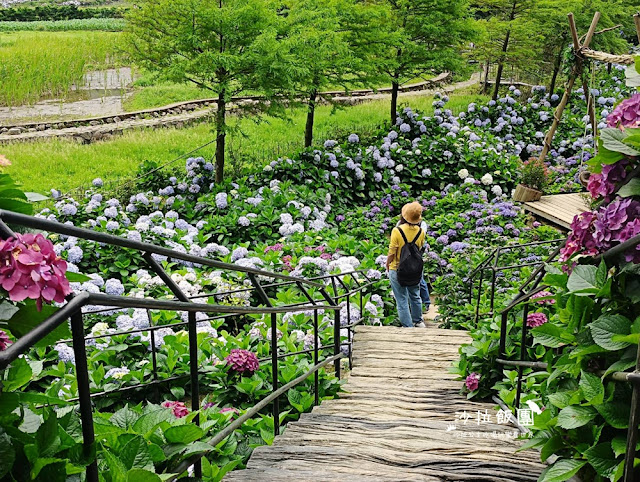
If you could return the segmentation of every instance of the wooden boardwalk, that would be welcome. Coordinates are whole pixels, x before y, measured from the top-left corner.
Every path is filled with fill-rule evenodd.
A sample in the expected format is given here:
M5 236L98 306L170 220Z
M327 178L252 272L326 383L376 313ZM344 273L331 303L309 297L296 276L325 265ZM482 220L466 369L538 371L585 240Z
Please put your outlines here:
M224 479L230 481L459 481L536 481L543 468L537 452L530 451L514 453L522 442L513 439L515 427L497 423L495 404L470 401L460 393L461 382L447 370L458 357L458 346L469 340L465 332L435 328L417 329L404 329L393 327L358 326L354 339L354 365L342 394L337 399L326 401L296 422L290 423L283 435L276 438L272 446L259 447L253 452L246 469L232 472ZM477 423L478 413L484 414L486 410L492 422Z
M560 194L543 196L539 201L523 203L523 208L546 221L566 229L570 229L570 225L575 215L579 214L590 209L585 203L580 193L573 193L571 194Z

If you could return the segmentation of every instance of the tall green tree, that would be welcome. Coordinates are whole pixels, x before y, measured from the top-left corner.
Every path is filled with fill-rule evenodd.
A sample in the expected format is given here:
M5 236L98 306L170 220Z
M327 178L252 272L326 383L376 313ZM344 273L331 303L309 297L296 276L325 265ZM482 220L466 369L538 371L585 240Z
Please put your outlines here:
M469 3L465 0L371 0L387 10L388 20L383 33L386 42L381 51L376 65L380 73L392 86L390 117L392 124L396 119L399 86L414 78L436 72L451 71L458 71L464 67L462 51L469 42L475 38L476 32L470 13Z
M286 18L286 42L295 61L301 67L294 84L294 95L296 99L301 99L307 110L305 130L305 147L312 145L316 103L322 101L331 102L331 97L320 99L320 92L328 90L341 89L346 93L353 88L373 85L379 80L373 67L377 57L376 45L385 43L379 38L382 33L379 27L384 24L384 11L372 4L355 0L289 0L283 14Z
M528 15L536 0L477 0L476 5L480 19L479 24L483 31L482 39L478 46L478 55L481 60L498 64L497 68L494 88L492 98L497 99L505 64L515 64L524 60L534 58L533 52L536 46L538 36L528 23Z
M222 181L224 172L227 107L231 97L247 91L262 93L267 101L262 104L263 108L272 112L282 108L281 95L296 74L296 68L284 50L281 39L283 20L278 2L266 0L139 0L130 10L127 17L127 29L128 49L136 62L148 70L158 72L162 77L181 82L190 82L215 94L217 98L217 108L215 116L216 146L216 182Z
M591 48L612 53L625 53L628 49L628 44L625 38L620 35L620 30L625 29L631 35L633 26L632 15L635 10L624 0L569 0L561 2L554 0L538 0L531 12L530 18L533 23L533 28L540 33L540 46L542 50L542 57L548 59L552 62L551 78L549 86L550 93L555 90L561 66L564 49L572 43L567 15L573 12L579 36L585 34L590 26L595 12L601 12L601 17L598 24L598 31L620 25L620 29L615 29L596 35L591 44Z
M286 41L292 55L298 64L304 67L304 71L295 79L293 96L301 99L307 109L304 142L305 147L312 145L315 110L319 93L329 87L341 86L347 91L350 79L348 74L355 70L353 54L347 41L347 36L341 25L340 10L351 7L352 2L348 0L292 0L286 13L287 24L286 33Z

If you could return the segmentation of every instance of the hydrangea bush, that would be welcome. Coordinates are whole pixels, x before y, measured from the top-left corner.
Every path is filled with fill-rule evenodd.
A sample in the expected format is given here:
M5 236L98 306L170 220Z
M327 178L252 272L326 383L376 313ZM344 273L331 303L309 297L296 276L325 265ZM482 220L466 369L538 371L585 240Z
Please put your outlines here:
M640 252L635 245L616 257L598 258L608 250L640 234L640 184L639 175L640 158L638 93L614 107L601 131L598 152L588 163L590 173L588 189L593 198L593 209L575 217L568 240L561 252L561 266L548 266L544 281L548 288L529 300L526 325L530 332L526 353L528 359L547 363L547 370L524 369L521 406L515 407L517 371L509 366L501 367L489 358L497 356L496 346L500 327L498 319L482 324L473 334L474 342L461 348L460 376L464 378L469 396L484 396L497 389L502 400L514 410L526 405L537 408L531 438L524 446L540 448L543 461L552 454L558 456L543 473L540 480L566 480L576 474L583 480L618 480L622 478L632 390L629 383L613 380L611 373L629 371L635 367L640 333L640 270ZM519 358L523 311L521 305L508 324L506 358Z

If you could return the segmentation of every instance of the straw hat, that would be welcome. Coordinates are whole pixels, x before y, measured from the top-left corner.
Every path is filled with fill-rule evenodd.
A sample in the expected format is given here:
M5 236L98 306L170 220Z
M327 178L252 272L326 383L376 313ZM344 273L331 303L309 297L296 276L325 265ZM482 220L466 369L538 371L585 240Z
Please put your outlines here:
M419 225L422 219L422 207L419 202L415 201L404 205L401 212L403 218L410 224Z

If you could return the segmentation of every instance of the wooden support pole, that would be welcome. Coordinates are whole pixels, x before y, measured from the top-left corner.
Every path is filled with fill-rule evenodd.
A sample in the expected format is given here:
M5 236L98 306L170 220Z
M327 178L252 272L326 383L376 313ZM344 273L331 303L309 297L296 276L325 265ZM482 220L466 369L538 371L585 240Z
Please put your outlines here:
M637 36L639 44L640 42L640 13L636 13L634 16L634 20L636 28Z
M551 147L551 143L560 122L564 110L569 100L576 78L580 75L579 68L574 66L570 77L565 85L565 91L561 100L555 111L553 123L545 137L543 149L540 155L541 160L545 159Z
M595 33L595 31L601 15L600 12L596 12L593 19L589 29L587 33L583 44L580 48L588 48Z
M587 102L587 108L590 119L592 126L592 132L594 139L597 134L597 121L595 113L595 108L594 106L595 102L595 98L591 93L588 85L586 80L583 79L582 83L586 102Z
M574 51L577 52L580 50L580 45L578 37L577 29L573 13L569 13L568 15L569 25L574 47Z

